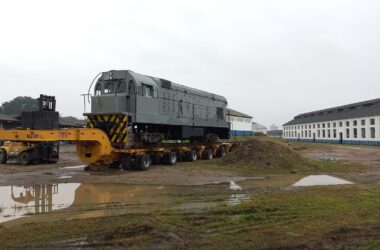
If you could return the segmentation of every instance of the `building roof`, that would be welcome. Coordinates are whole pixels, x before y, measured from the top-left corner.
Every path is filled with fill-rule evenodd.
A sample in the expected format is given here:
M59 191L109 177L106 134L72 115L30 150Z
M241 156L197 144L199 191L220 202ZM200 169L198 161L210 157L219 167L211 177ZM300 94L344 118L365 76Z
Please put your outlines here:
M227 108L227 115L229 116L233 116L247 118L251 118L253 117L246 114L240 112L229 108Z
M9 115L4 114L0 114L0 121L15 122L19 122L19 120Z
M60 117L59 120L59 124L60 126L69 127L84 127L86 124L86 122L77 118L69 116L70 117Z
M252 122L252 125L259 129L267 129L267 127L261 124L254 122Z
M305 113L295 116L294 119L284 124L284 126L311 123L326 121L338 120L356 118L368 116L380 115L380 98L376 99L350 104L322 110Z

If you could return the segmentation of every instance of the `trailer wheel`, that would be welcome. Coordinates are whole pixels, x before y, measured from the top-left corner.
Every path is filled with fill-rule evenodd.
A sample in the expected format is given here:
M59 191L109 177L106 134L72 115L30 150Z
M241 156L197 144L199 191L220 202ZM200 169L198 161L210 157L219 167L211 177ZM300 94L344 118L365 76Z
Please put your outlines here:
M166 163L170 165L175 165L177 161L177 154L174 152L169 152L171 153L167 153L165 159L166 157Z
M143 155L141 155L137 156L137 165L138 169L142 170L146 170L151 166L152 160L150 156L151 155L145 154Z
M226 155L226 151L224 147L222 145L217 151L216 156L219 157L224 157Z
M206 149L203 153L203 159L208 160L214 159L213 158L213 154L211 149Z
M197 160L198 157L197 152L197 151L193 149L194 150L189 151L187 154L187 160L192 162Z
M110 166L111 169L119 169L121 164L121 162L119 161L114 161Z
M127 155L123 157L121 163L121 167L125 170L131 169L131 156Z
M26 151L25 151L21 153L19 157L20 163L24 166L28 165L30 164L32 159L31 160L31 156L30 152Z
M0 149L0 164L5 164L7 161L7 153L5 149Z

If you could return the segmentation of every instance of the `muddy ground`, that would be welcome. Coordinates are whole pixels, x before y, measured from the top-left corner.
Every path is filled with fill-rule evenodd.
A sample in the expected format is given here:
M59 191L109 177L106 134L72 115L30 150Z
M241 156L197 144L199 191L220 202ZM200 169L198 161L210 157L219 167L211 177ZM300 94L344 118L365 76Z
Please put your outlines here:
M61 161L57 164L28 166L10 165L0 165L0 248L13 248L26 247L69 248L158 249L321 249L351 248L376 249L380 248L380 147L290 143L295 152L313 162L310 168L288 167L282 170L269 165L264 169L248 165L237 164L227 165L218 160L189 163L180 163L173 167L162 165L153 166L147 171L125 171L115 170L86 172L76 156L73 144L61 146ZM324 174L345 179L354 184L337 186L292 187L292 185L310 174L317 175Z

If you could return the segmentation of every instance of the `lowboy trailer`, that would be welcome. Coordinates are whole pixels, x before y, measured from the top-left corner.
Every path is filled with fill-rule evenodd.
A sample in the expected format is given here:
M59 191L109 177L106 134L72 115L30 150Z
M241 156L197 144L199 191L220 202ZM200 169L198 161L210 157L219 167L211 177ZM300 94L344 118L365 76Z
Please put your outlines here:
M81 161L91 166L121 167L125 169L132 168L147 170L152 163L163 163L173 165L179 160L192 161L199 159L204 159L209 160L215 157L222 157L238 144L234 143L227 143L223 142L213 143L164 143L148 145L137 145L122 147L114 147L109 137L103 130L95 128L83 128L81 129L34 130L0 130L0 140L7 141L28 143L68 141L75 142L77 149L77 153ZM8 159L6 150L0 147L0 159Z

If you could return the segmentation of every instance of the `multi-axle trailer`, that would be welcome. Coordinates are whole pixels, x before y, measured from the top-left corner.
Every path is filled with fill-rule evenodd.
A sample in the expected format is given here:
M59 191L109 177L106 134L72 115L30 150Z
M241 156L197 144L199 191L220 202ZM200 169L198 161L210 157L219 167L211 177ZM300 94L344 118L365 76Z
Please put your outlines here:
M21 142L27 144L46 142L70 141L75 143L77 147L77 153L81 161L89 165L96 166L107 166L120 167L127 169L132 167L138 169L145 170L149 168L152 163L163 163L173 165L179 160L192 161L199 159L204 159L209 160L215 157L222 157L233 148L237 145L233 143L225 143L221 142L217 143L165 143L149 145L136 145L124 147L114 147L109 137L103 130L95 128L84 128L82 129L68 129L46 130L0 130L0 140L16 142ZM0 148L0 158L6 160L8 157L6 147ZM31 152L26 151L19 155L31 154ZM26 159L31 159L31 156L27 156Z

